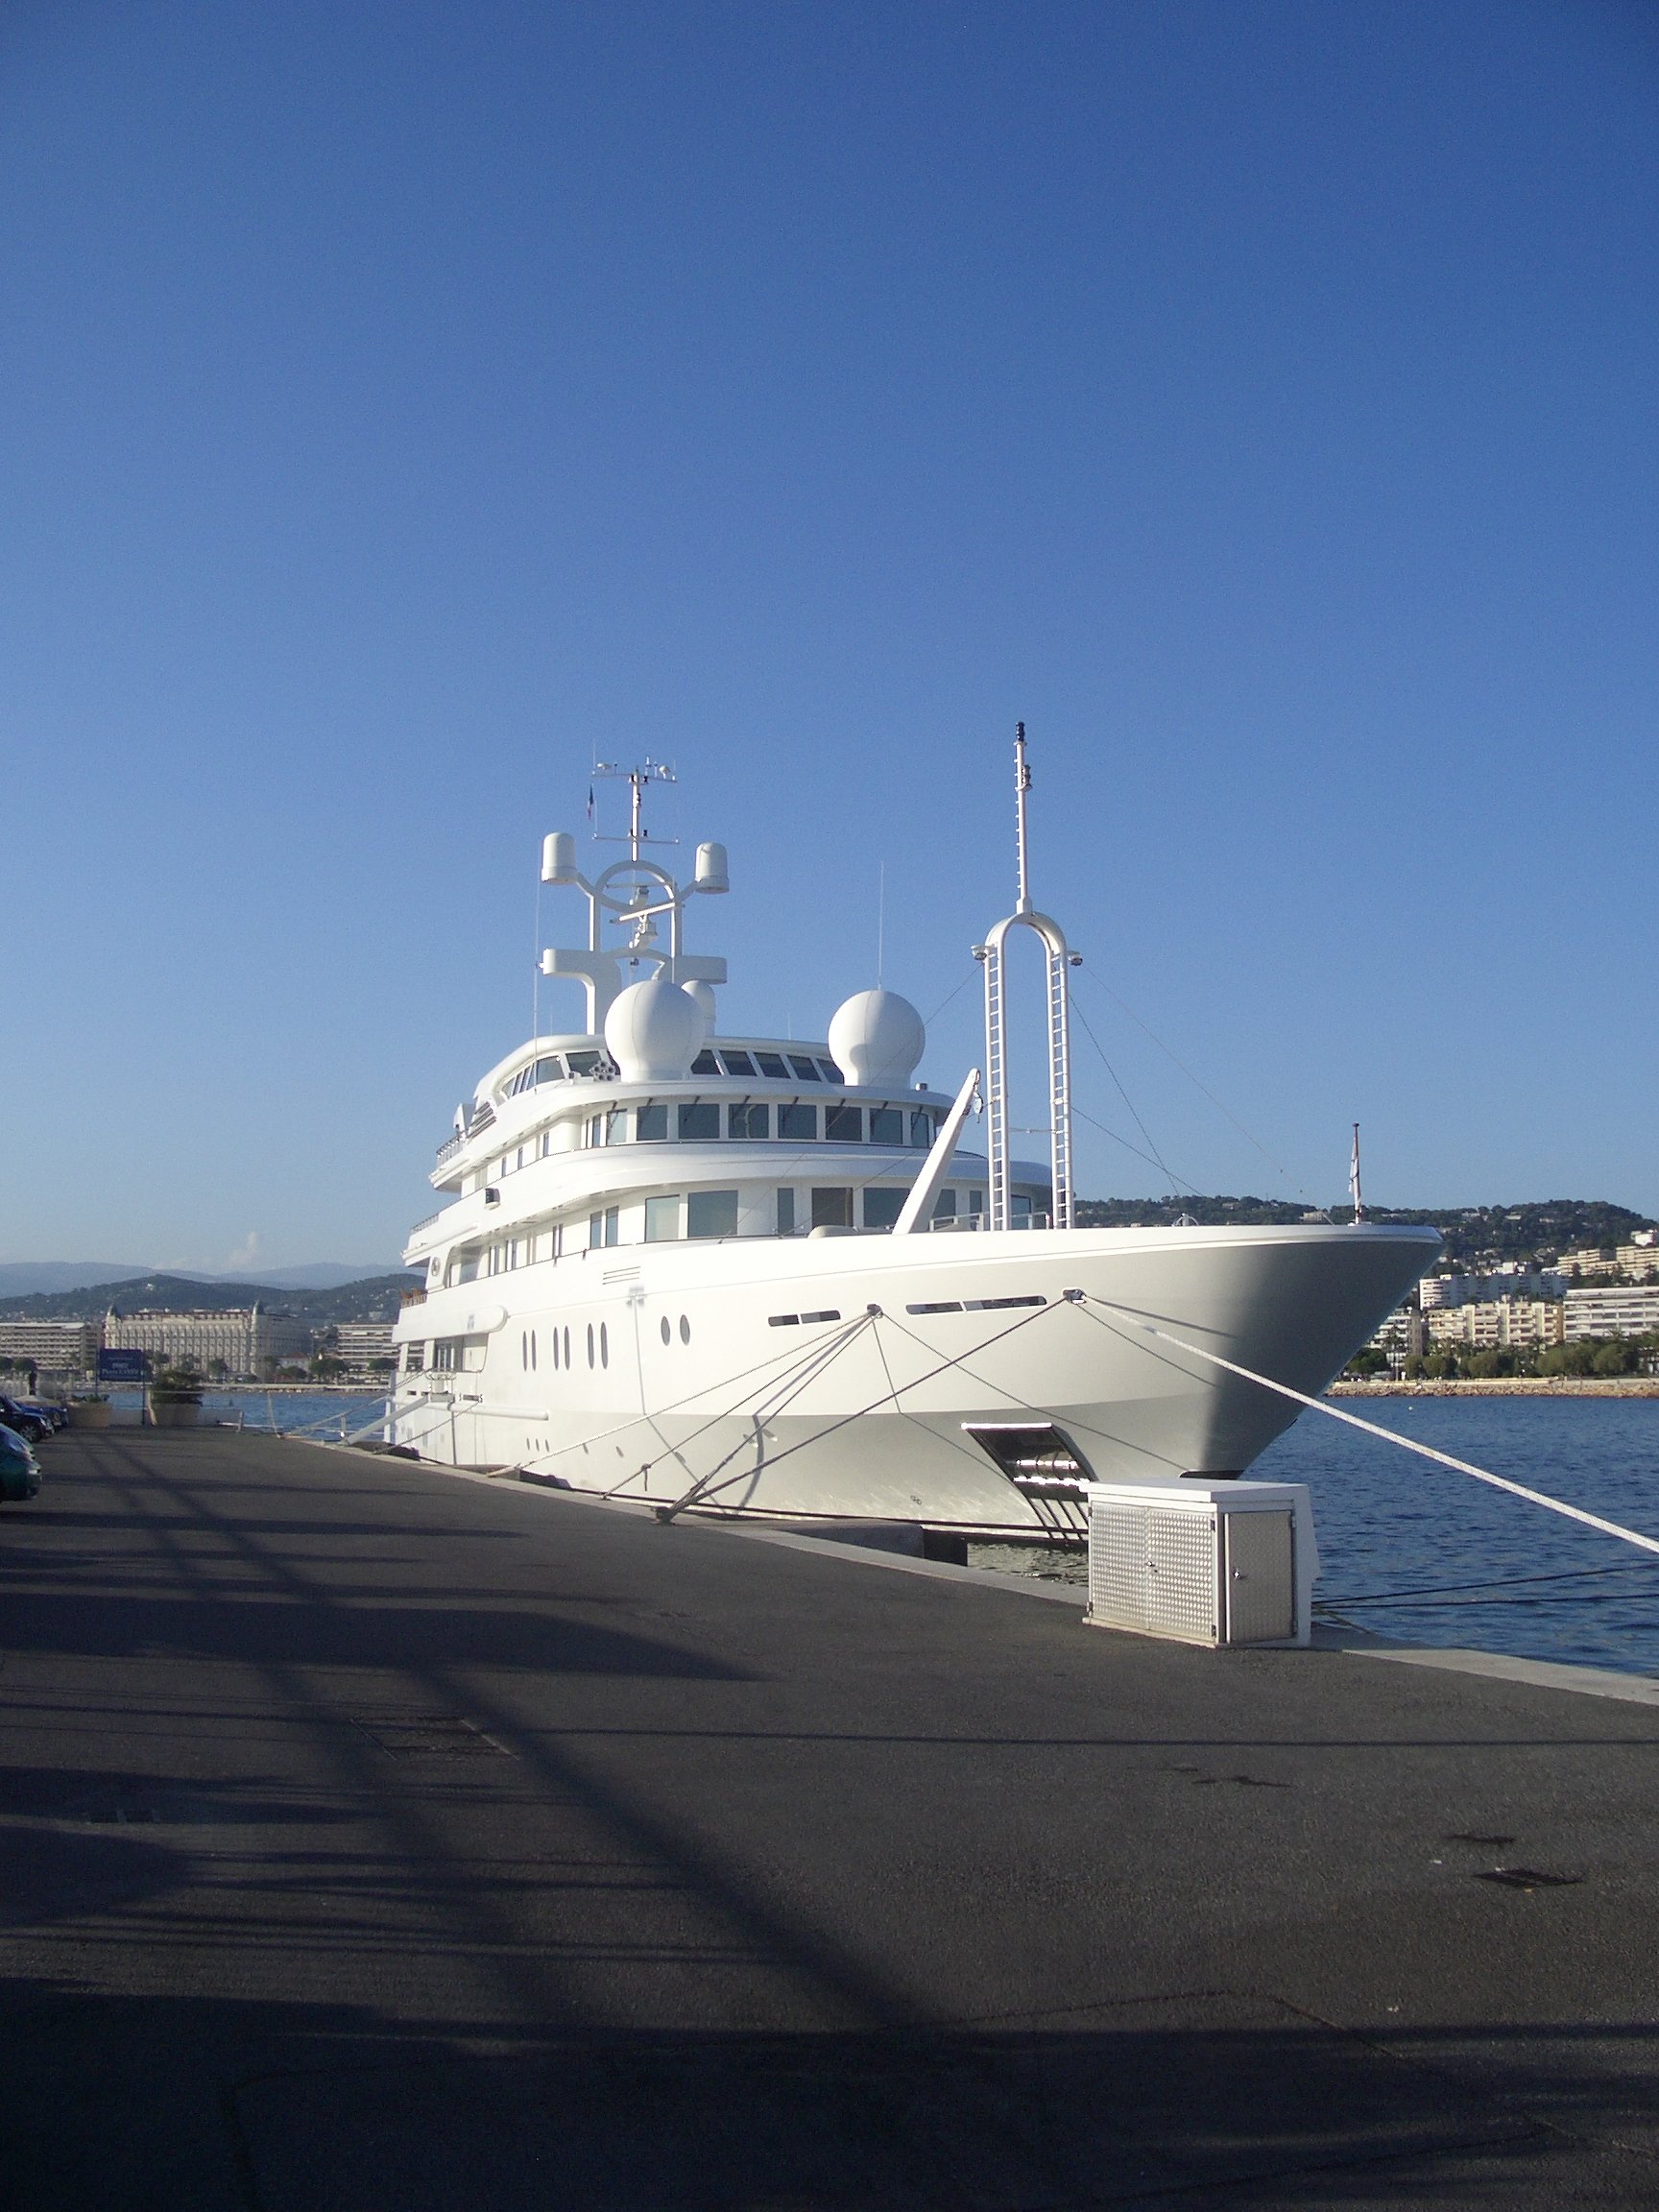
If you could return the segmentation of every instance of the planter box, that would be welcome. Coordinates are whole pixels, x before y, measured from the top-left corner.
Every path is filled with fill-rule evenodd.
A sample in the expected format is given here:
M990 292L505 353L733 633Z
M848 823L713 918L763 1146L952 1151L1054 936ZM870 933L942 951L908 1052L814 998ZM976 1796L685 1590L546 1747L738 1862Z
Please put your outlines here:
M151 1400L151 1422L156 1428L193 1428L199 1424L202 1411L200 1404Z
M73 1429L102 1430L109 1427L113 1409L108 1401L97 1402L72 1401L68 1408L68 1426Z

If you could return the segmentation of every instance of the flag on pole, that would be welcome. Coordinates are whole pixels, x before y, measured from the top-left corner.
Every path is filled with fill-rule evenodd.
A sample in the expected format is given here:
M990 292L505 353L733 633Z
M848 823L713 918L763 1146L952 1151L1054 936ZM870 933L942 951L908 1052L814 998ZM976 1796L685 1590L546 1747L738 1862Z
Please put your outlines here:
M1349 1181L1356 1223L1362 1219L1363 1212L1360 1178L1359 1127L1357 1121L1353 1126L1353 1141Z
M587 813L590 825L594 818L594 790L590 783L588 799Z

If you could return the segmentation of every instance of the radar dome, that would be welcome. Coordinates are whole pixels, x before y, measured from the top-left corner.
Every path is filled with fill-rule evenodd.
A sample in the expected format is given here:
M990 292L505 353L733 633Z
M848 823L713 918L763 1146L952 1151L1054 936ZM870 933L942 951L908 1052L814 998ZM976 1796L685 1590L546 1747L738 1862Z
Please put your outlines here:
M915 1008L899 995L878 988L853 996L838 1008L830 1023L828 1043L837 1067L851 1085L891 1088L906 1085L922 1057L926 1042L925 1023Z
M624 1082L669 1080L686 1075L704 1042L708 1027L703 1009L685 990L660 977L630 985L617 996L607 1013L604 1030L606 1046Z

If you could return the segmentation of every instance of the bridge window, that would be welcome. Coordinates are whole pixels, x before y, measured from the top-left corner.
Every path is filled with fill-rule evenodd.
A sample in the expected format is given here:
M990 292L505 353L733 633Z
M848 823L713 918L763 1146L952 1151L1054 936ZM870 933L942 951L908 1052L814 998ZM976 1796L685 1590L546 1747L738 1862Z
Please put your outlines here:
M691 1072L702 1075L719 1074L720 1070L714 1054L707 1049L703 1049L692 1063Z
M590 1249L616 1245L619 1240L619 1208L613 1206L590 1214L589 1225L589 1244Z
M687 1236L692 1238L727 1238L735 1235L737 1226L738 1192L733 1190L698 1190L690 1193L687 1202Z
M811 1192L811 1223L812 1227L853 1227L853 1191L850 1188L814 1188Z
M637 1109L636 1118L637 1129L637 1142L665 1142L668 1136L667 1106L661 1103L651 1103Z
M777 1192L777 1233L781 1236L792 1236L795 1232L796 1220L795 1190L790 1188L780 1188Z
M775 1052L760 1051L755 1055L761 1075L771 1079L787 1079L789 1071L782 1057Z
M732 1107L729 1113L729 1131L733 1140L768 1140L771 1135L771 1109L767 1104L752 1102Z
M725 1072L731 1075L753 1077L757 1071L751 1056L746 1052L738 1050L723 1049L720 1056Z
M907 1193L901 1190L872 1188L865 1190L863 1196L864 1227L874 1229L891 1229L896 1221Z
M781 1139L787 1141L816 1142L818 1134L818 1108L810 1103L794 1102L781 1107L779 1111L779 1134Z
M719 1106L711 1102L695 1102L681 1105L678 1110L678 1132L681 1142L718 1140L720 1134Z
M817 1063L809 1057L790 1053L788 1057L790 1067L798 1079L818 1081L823 1079Z
M646 1198L644 1211L645 1238L647 1241L677 1240L681 1235L681 1200L678 1194Z
M870 1112L870 1140L873 1143L901 1146L904 1141L904 1118L902 1110L895 1108L873 1108Z
M826 1108L826 1139L830 1142L862 1142L864 1139L864 1118L862 1108L842 1101Z

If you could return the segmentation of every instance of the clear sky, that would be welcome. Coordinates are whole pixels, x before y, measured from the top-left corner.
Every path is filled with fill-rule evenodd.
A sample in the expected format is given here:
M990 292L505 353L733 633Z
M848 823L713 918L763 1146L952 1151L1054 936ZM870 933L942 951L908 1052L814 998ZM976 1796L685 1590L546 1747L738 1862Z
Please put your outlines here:
M1036 889L1087 957L1076 1000L1169 1169L1195 1188L1334 1200L1359 1118L1371 1197L1401 1206L1595 1194L1657 1212L1654 802L1659 12L1612 0L1100 0L1086 6L508 0L12 0L0 24L0 709L8 831L0 895L8 1005L0 1254L200 1265L389 1258L431 1201L423 1177L457 1099L528 1030L540 835L583 825L591 758L655 753L680 769L665 827L731 845L733 896L694 909L693 944L731 957L722 1025L822 1033L838 999L875 980L878 875L886 871L885 982L934 1011L926 1073L950 1089L978 1053L973 943L1012 902L1009 736L1022 716L1033 738ZM1121 1094L1080 1031L1079 1187L1086 1195L1166 1190ZM1124 1004L1226 1105L1228 1120L1148 1038Z

